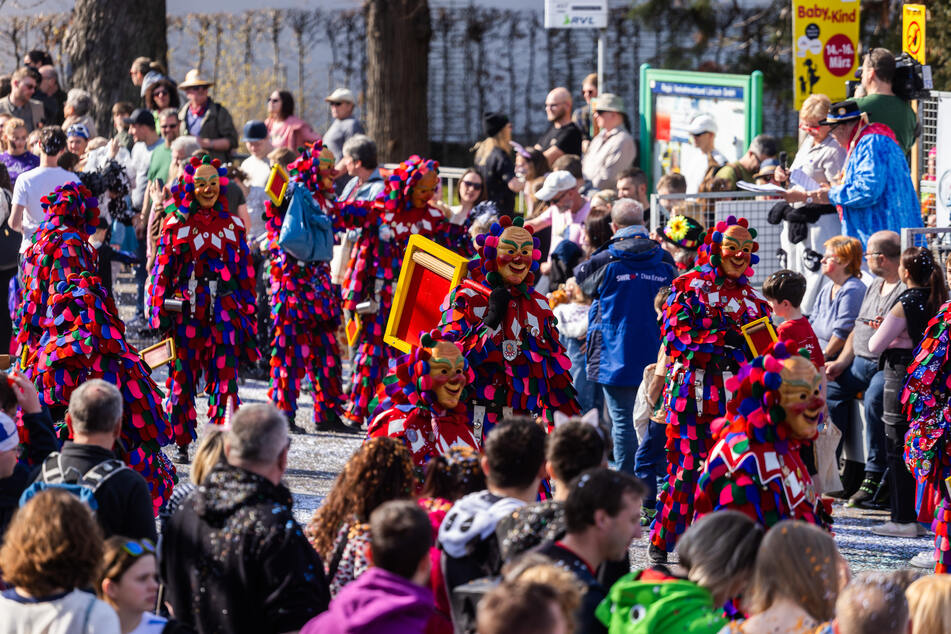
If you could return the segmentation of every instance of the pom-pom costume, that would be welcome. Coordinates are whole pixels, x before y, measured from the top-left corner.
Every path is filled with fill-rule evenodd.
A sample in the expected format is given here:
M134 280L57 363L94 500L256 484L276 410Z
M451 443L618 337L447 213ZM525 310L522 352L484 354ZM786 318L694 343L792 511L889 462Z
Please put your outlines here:
M283 250L278 243L286 208L280 208L267 201L265 214L270 258L270 286L269 293L272 330L270 344L270 384L268 396L293 422L303 377L308 374L313 385L314 421L318 429L339 419L343 404L341 359L336 335L341 313L338 294L332 284L329 262L306 262L298 260ZM329 216L334 216L333 155L318 142L308 144L298 159L289 166L292 180L309 191L317 205Z
M504 216L491 226L489 233L476 237L480 257L470 262L470 277L485 281L485 286L471 279L452 291L443 305L442 331L447 338L461 343L466 357L475 374L472 397L467 404L476 439L481 442L485 435L505 414L544 415L551 421L556 410L570 416L580 413L570 375L570 361L559 338L555 318L546 298L534 290L533 285L540 258L537 239L523 226L521 216L514 219Z
M450 226L443 213L428 204L438 184L438 163L414 155L405 161L388 176L381 201L350 201L340 205L334 227L339 231L349 231L354 242L342 286L343 307L348 315L359 315L361 327L354 349L351 390L345 416L352 425L361 426L369 414L369 406L395 352L383 342L383 334L392 304L395 283L398 278L406 245L411 235L423 235L445 246L450 242Z
M473 378L472 371L456 344L443 341L437 332L421 336L422 347L414 347L411 352L398 360L396 366L384 381L373 404L373 417L368 427L368 437L387 436L402 440L411 454L417 476L421 485L426 464L434 456L447 454L452 447L466 446L478 450L478 446L469 429L467 412L462 397L466 386Z
M831 516L816 492L807 469L799 455L799 444L811 442L817 435L825 404L822 376L806 357L789 354L788 347L794 345L792 341L775 343L769 352L742 366L738 375L728 380L727 387L733 394L727 405L727 417L714 421L712 427L717 442L708 456L699 479L695 500L696 518L723 509L739 510L768 529L784 519L798 519L826 528L831 527Z
M152 325L165 337L172 337L176 345L176 358L170 368L165 403L174 432L175 441L182 450L195 438L196 413L194 400L203 372L205 376L205 391L209 396L209 420L220 425L238 404L237 365L256 361L259 355L254 343L256 338L254 269L241 220L229 214L223 189L226 184L225 171L216 160L207 158L192 158L185 166L181 182L171 190L176 207L169 211L163 225L151 276L149 292Z
M694 515L694 496L701 467L714 443L710 428L713 420L726 414L726 393L724 383L724 371L736 372L738 364L746 360L740 326L769 314L769 305L749 286L748 279L752 274L751 264L757 264L755 230L749 230L747 219L731 217L706 233L696 268L675 279L664 311L661 338L668 364L664 395L667 441L668 481L660 492L658 511L651 530L652 553L672 551L678 538L686 529Z
M121 430L115 449L117 455L145 478L151 491L155 513L169 499L174 485L175 469L159 449L172 441L170 425L161 404L161 393L135 348L125 341L125 328L112 298L102 285L100 278L88 271L57 284L57 292L51 296L46 322L46 331L41 339L34 374L34 381L39 389L41 402L48 406L67 406L73 390L90 379L99 378L116 385L122 395L124 405Z
M935 497L940 497L940 502L934 512L932 527L935 533L935 573L951 572L951 538L948 533L951 522L951 500L947 478L951 477L951 445L948 440L951 427L951 332L951 302L946 302L929 322L922 341L916 349L913 362L907 366L908 378L902 394L902 401L910 426L905 438L904 460L907 467L917 481L916 507L922 520L929 516L928 509Z

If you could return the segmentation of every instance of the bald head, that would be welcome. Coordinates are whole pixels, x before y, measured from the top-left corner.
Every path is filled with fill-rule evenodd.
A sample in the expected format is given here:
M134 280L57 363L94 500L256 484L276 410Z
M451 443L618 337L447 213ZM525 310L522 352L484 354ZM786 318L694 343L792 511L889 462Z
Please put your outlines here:
M642 205L636 200L629 198L621 198L614 203L611 210L611 220L616 230L632 226L644 224L644 210Z
M548 120L554 123L562 124L570 120L572 103L571 93L564 87L557 87L548 94L545 101L546 113Z

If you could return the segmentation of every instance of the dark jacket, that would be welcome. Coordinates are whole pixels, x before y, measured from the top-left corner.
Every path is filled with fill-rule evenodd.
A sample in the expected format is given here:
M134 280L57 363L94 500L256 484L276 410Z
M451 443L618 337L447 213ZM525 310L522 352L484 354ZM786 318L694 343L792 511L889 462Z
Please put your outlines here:
M600 583L594 573L583 560L558 542L548 542L538 547L533 551L551 558L556 565L573 573L578 581L585 589L581 603L575 613L577 627L575 629L576 634L607 634L607 628L597 619L595 612L598 606L607 596L606 590Z
M19 498L32 480L31 473L32 466L40 465L50 453L59 449L59 442L56 436L50 414L46 408L42 408L40 413L32 414L23 414L22 421L29 434L29 442L24 445L24 450L11 476L0 480L0 544L14 512L18 508Z
M514 163L512 157L499 147L495 147L482 165L478 165L484 182L486 200L496 203L500 212L511 215L515 210L515 193L508 186L509 181L514 177Z
M292 498L288 489L251 472L226 464L219 464L209 475L205 483L183 503L181 508L169 521L161 545L161 575L167 587L167 597L176 617L201 633L224 632L285 632L299 629L313 617L326 610L330 599L329 589L320 557L309 544L292 514Z
M225 163L230 157L232 151L238 147L238 134L231 115L227 109L209 98L198 137L211 139L226 138L232 143L228 152L208 151L212 158L217 158ZM186 103L179 111L179 118L181 122L181 134L186 135L190 134L186 119L190 104Z
M120 471L102 483L95 496L98 507L96 516L107 538L114 535L120 535L135 539L147 538L156 541L156 529L151 495L145 479L137 472L129 468ZM63 469L75 468L80 474L84 474L97 465L107 460L115 460L118 456L112 451L98 446L75 443L67 440L60 451ZM40 475L40 466L32 473L31 482L36 480Z
M618 231L612 239L595 252L589 260L575 268L575 277L583 292L594 300L589 312L586 359L588 380L614 386L637 386L641 382L644 368L656 360L660 343L660 331L653 305L655 296L660 289L670 285L675 274L672 258L655 242L648 238L642 227L627 227Z

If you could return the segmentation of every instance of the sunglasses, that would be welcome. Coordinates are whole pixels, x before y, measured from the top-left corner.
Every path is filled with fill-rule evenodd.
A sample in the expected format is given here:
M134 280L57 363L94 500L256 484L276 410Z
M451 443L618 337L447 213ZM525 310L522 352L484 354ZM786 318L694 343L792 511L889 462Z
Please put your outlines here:
M170 93L164 90L156 90L154 91L153 92L153 96L166 96Z
M333 102L329 102L331 106L335 106L339 107L339 106L343 105L344 102L338 101L331 101Z
M268 101L268 103L276 103L280 102L280 98L270 98L266 101Z
M481 190L483 188L483 184L465 180L462 181L462 183L470 188L477 190Z
M160 128L164 130L169 129L173 129L177 128L179 124L175 123L176 124L161 125Z
M155 546L151 540L147 539L140 540L132 540L123 544L122 549L128 554L133 557L138 557L144 554L156 554Z

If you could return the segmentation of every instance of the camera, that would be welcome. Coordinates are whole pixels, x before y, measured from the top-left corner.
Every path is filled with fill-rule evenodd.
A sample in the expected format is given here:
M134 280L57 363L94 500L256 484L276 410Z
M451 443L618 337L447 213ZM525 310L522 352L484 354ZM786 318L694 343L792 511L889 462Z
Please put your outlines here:
M933 85L930 65L923 65L906 53L903 53L895 58L895 71L892 81L892 89L895 95L906 101L928 98Z

